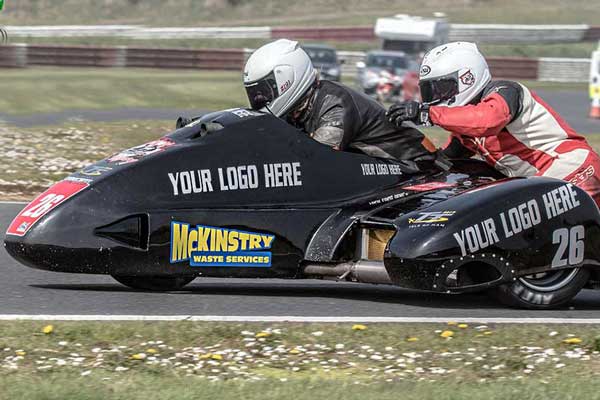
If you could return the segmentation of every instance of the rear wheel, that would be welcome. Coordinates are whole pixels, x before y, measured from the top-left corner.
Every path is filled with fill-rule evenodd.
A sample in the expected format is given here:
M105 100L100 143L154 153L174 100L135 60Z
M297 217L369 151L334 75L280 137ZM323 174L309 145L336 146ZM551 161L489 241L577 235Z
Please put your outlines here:
M162 291L166 291L179 290L194 280L195 276L164 277L127 276L122 276L112 275L113 278L120 283L131 288L139 290Z
M533 309L550 309L559 307L564 305L573 299L589 280L590 274L590 270L583 268L574 268L551 271L520 277L514 282L496 287L491 290L491 295L504 304L513 307Z

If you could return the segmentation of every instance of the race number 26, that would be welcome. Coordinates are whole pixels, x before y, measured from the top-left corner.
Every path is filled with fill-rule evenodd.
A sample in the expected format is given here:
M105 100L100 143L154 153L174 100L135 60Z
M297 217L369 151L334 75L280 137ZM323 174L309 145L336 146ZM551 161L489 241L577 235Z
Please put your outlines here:
M585 237L585 229L581 224L570 228L561 228L553 231L552 244L558 244L558 248L552 261L551 267L562 267L568 265L577 265L584 261L585 245L584 239Z
M64 199L65 195L55 194L51 193L42 198L37 205L35 205L29 209L22 213L22 216L34 218L38 218L54 207Z

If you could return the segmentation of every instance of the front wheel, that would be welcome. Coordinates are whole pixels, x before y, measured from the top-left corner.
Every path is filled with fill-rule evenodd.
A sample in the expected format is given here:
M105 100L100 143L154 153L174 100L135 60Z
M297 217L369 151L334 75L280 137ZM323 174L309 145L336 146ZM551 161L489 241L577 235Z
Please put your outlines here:
M490 294L499 301L504 304L512 307L532 309L552 309L565 305L575 297L588 281L590 277L590 270L583 268L573 268L552 271L520 277L514 282L501 285L490 290Z
M181 289L195 279L195 276L169 277L157 277L135 276L124 276L112 275L113 278L120 283L131 288L139 290L160 291L172 291Z

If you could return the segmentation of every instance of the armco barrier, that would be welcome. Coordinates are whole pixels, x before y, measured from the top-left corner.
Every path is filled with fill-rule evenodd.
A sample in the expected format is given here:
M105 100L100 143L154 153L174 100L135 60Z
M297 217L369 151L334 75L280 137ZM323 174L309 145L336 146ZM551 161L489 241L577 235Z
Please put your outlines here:
M537 79L543 81L570 82L589 82L590 67L591 61L587 59L547 58L539 58L539 71Z
M229 50L217 49L202 49L198 50L178 49L160 49L138 48L128 48L126 52L126 57L125 66L130 67L159 68L180 68L214 70L242 70L245 59L245 53L243 49L233 49Z
M0 67L52 66L71 67L114 67L177 68L215 70L228 70L241 71L247 57L252 51L248 49L184 49L120 47L15 45L0 46ZM566 82L584 82L588 80L590 60L584 59L544 58L539 59L519 58L489 57L488 61L492 74L496 78L521 79ZM356 62L364 60L365 53L339 51L339 59L344 60L343 69L344 74L356 74Z
M27 53L28 49L26 45L13 45L11 46L0 46L0 67L5 68L20 68L28 66L27 57Z
M51 46L29 45L27 48L27 64L41 66L62 66L85 67L109 67L124 66L127 48L123 47L112 48L102 47L72 46Z
M488 57L487 59L491 74L496 78L519 79L536 80L538 76L538 59L518 58L508 58Z
M377 39L372 26L366 27L347 27L325 28L271 28L271 35L272 39L283 38L311 40L359 41L369 41Z
M211 70L241 70L244 64L245 58L244 49L179 49L145 48L81 46L32 45L9 45L0 47L0 67L52 66L73 67L124 67L204 69Z
M586 38L586 34L591 28L587 25L516 25L494 24L452 24L449 34L450 41L475 41L479 43L501 43L505 44L520 43L562 43L581 42Z
M155 28L131 25L101 25L97 26L7 26L10 37L122 37L136 39L187 39L210 38L222 39L237 38L269 39L283 37L304 40L365 41L372 41L376 39L373 26L320 28L314 27L184 27L173 27ZM600 39L600 27L584 25L521 25L499 24L451 24L449 35L451 40L462 40L495 43L565 43L585 41L594 41Z

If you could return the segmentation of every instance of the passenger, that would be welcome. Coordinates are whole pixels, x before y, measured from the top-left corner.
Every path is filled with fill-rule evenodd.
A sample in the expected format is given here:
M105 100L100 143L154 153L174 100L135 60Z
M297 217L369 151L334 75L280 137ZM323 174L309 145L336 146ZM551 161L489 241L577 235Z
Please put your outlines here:
M281 39L263 46L254 52L248 60L244 70L244 85L252 109L268 112L287 121L304 132L317 141L338 150L360 152L371 156L390 159L420 161L435 161L440 167L446 167L448 162L444 161L431 142L418 130L413 127L396 126L385 119L385 109L378 103L365 95L336 82L321 80L308 55L297 42Z
M436 125L452 132L443 151L450 158L465 158L477 154L505 175L511 177L543 176L556 178L571 182L584 190L600 205L600 158L583 137L577 134L554 110L532 91L520 83L506 80L493 81L486 61L474 43L456 42L442 45L431 50L425 55L420 68L420 89L423 103L413 101L403 102L391 106L387 114L389 121L400 127L407 121L422 125Z

